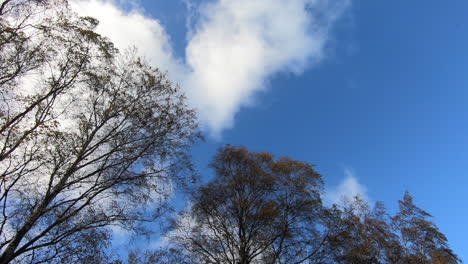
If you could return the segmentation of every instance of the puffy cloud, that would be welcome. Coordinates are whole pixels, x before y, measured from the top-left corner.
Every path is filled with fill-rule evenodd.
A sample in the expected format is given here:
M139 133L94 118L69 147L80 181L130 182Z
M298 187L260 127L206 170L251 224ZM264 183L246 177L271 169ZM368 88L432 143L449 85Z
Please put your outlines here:
M330 30L337 18L346 10L350 0L217 0L195 6L190 2L195 14L187 35L186 56L183 60L174 56L169 37L159 21L144 15L139 7L128 12L123 11L115 1L93 0L76 0L73 5L78 12L98 18L101 22L98 32L109 37L121 49L131 46L136 46L148 60L156 66L169 72L169 76L186 90L190 102L198 111L203 125L213 135L219 135L223 130L233 125L235 115L242 106L253 104L255 93L265 88L269 77L280 72L291 72L299 75L307 67L319 63L324 57L324 48L329 38Z
M201 8L199 21L196 25L188 44L186 61L192 72L187 82L187 87L191 87L190 97L198 107L201 115L212 132L216 134L228 127L232 126L234 116L241 106L252 102L252 98L256 92L265 88L265 83L272 74L282 71L300 73L308 65L317 63L322 59L330 25L342 10L346 2L341 0L339 5L332 6L322 1L298 0L294 1L270 0L240 0L236 1L220 0L205 6Z
M352 201L354 197L358 196L365 201L370 202L369 198L367 194L367 188L363 185L359 183L354 173L351 169L345 169L345 179L338 185L331 188L328 188L325 194L325 203L330 204L342 204L346 201Z

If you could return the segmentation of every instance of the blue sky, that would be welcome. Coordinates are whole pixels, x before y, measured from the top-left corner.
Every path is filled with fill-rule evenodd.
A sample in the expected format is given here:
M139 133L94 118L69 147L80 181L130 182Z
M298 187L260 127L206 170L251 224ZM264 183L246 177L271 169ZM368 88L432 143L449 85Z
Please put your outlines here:
M257 22L233 16L233 21L223 21L231 7L223 1L142 0L107 4L126 10L119 16L129 16L131 21L142 21L141 32L150 27L151 36L121 36L123 45L134 41L136 46L147 53L148 59L157 66L161 64L183 88L188 89L189 100L201 108L206 141L194 146L194 162L205 176L212 173L205 168L217 148L226 144L243 145L254 151L270 151L278 156L285 155L316 164L316 168L323 176L330 193L352 192L358 190L365 193L370 201L382 200L391 212L396 210L398 201L408 189L414 196L417 204L435 216L434 220L447 236L452 247L463 260L467 261L468 211L467 201L468 171L468 2L463 0L443 1L393 1L333 0L334 5L326 7L310 4L308 0L296 0L288 10L274 9L285 1L275 0L267 7L261 4L248 7L257 10L252 15L266 20L258 32L248 30L243 34L242 27L257 26ZM227 62L226 70L217 64L208 65L215 45L224 43L235 56L221 58ZM283 30L269 29L285 23L275 23L275 18L286 20L291 27ZM206 39L224 30L235 32L227 37ZM248 34L259 34L262 45L258 46ZM246 5L234 7L249 14ZM288 12L298 20L289 22ZM103 34L117 34L103 28ZM222 44L218 53L227 53ZM239 32L230 26L240 24ZM203 90L204 85L216 90ZM183 79L184 73L192 77ZM100 21L110 18L103 15ZM240 67L246 72L236 72ZM233 41L237 46L229 46Z

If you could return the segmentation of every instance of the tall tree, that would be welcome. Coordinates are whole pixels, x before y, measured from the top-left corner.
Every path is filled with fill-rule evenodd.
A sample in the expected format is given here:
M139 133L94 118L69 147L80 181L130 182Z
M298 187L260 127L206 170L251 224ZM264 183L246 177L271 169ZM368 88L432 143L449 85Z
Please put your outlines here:
M149 66L132 52L120 53L114 48L111 42L94 31L98 21L92 18L78 16L68 9L65 1L3 1L0 10L0 263L99 263L104 257L102 249L109 240L108 225L119 225L128 229L137 229L139 221L156 219L167 207L167 200L176 182L184 183L191 168L187 149L199 135L194 112L186 106L184 94L166 78L165 74Z
M400 240L401 246L400 250L395 251L394 259L399 263L407 264L411 263L432 264L445 264L462 263L457 256L450 248L446 236L439 231L437 226L427 218L433 217L428 213L414 204L412 196L407 191L402 200L399 201L399 212L392 219L392 223L395 231L398 235Z
M314 171L312 164L293 160L285 156L275 160L271 154L250 152L241 147L226 146L218 151L211 164L215 172L215 179L210 183L199 188L193 195L193 204L190 211L180 217L174 236L175 241L191 254L197 263L228 263L237 264L260 263L312 263L321 257L321 247L325 240L320 220L323 208L320 196L323 182L320 175Z

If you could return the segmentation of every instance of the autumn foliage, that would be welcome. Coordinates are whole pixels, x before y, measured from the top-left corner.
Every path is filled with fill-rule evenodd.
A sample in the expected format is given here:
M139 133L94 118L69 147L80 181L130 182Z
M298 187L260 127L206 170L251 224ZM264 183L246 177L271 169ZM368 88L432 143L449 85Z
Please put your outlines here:
M251 152L242 147L225 146L218 151L211 164L216 176L213 181L197 189L192 196L192 205L190 210L181 214L171 235L178 251L187 253L187 263L331 263L367 264L384 263L406 264L415 263L442 263L449 264L461 262L448 246L447 239L429 219L431 215L416 206L408 193L399 201L400 209L395 216L389 216L381 202L377 202L373 208L358 196L339 205L326 206L322 203L323 187L322 177L313 169L313 165L284 157L276 159L272 154L263 152L259 153Z

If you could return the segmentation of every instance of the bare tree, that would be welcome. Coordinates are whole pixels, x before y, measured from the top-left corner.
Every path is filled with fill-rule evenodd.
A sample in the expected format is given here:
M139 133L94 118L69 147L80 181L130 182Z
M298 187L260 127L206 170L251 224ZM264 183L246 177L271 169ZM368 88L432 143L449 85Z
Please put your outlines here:
M120 54L109 41L94 31L98 21L88 17L79 17L68 9L65 1L3 1L0 10L0 235L0 263L99 263L103 257L102 249L109 241L108 225L119 225L128 229L138 228L139 221L152 220L164 213L167 207L167 199L177 184L186 182L188 176L192 174L188 148L199 135L194 112L186 106L184 94L166 78L166 74L149 66L132 52Z
M322 209L320 194L322 186L321 176L313 170L312 165L285 157L275 160L271 154L250 152L243 148L227 146L218 151L211 164L215 172L215 179L210 183L199 188L193 195L193 204L189 212L182 214L178 220L176 230L172 232L175 242L191 254L197 263L228 263L237 264L260 263L312 263L319 258L321 247L325 240L325 233L319 228Z

